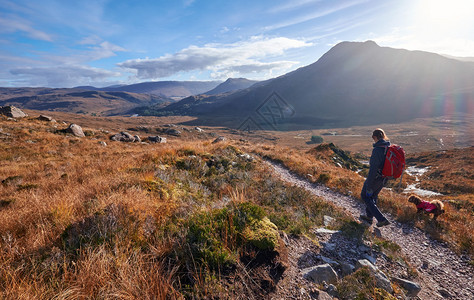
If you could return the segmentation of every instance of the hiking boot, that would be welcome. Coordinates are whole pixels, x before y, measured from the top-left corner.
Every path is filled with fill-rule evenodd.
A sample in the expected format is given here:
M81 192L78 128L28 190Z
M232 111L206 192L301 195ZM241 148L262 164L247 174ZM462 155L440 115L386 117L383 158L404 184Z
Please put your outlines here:
M385 221L381 221L376 224L377 227L382 227L390 224L391 223L387 220L383 220Z
M359 219L367 223L372 224L373 220L373 219L374 218L370 217L364 215L360 215Z

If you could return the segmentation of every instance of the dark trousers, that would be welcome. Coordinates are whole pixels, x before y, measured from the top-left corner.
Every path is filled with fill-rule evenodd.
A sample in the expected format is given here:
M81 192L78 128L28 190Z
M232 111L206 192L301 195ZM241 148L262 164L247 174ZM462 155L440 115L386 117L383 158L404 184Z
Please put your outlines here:
M384 186L386 181L384 178L380 177L375 180L373 187L373 193L371 197L367 197L367 185L365 181L361 194L361 197L364 201L366 205L366 216L370 218L375 217L379 223L380 222L386 220L386 219L377 207L377 203L378 195Z

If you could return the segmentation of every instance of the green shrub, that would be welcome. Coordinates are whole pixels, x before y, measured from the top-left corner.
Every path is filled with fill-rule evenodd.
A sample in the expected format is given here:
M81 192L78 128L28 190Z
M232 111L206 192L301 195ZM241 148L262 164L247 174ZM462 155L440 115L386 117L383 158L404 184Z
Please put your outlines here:
M320 136L315 135L311 136L311 142L314 143L321 144L323 142L323 138Z
M229 207L196 214L187 222L188 232L186 239L188 245L192 252L192 256L197 263L207 266L212 270L215 270L231 266L235 263L238 256L239 249L248 244L252 245L262 250L273 250L277 244L279 236L277 227L265 215L264 210L259 206L246 201Z

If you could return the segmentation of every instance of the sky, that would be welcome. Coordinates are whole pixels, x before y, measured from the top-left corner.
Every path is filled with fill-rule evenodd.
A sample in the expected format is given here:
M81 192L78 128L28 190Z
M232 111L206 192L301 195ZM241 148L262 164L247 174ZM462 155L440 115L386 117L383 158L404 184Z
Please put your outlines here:
M373 40L380 46L433 52L459 57L474 57L474 0L294 0L290 1L270 0L209 1L201 0L40 0L0 0L0 87L69 87L89 85L98 87L152 81L176 80L180 81L197 80L203 81L242 77L255 80L263 80L279 76L316 61L333 46L342 41L360 41Z

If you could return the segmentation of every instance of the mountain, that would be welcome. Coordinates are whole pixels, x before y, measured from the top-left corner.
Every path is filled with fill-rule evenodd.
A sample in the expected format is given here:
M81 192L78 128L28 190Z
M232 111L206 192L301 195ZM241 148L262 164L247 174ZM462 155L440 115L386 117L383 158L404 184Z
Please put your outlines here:
M420 51L411 51L378 46L374 41L365 42L343 42L336 45L321 57L317 62L284 75L255 85L228 95L189 97L159 110L160 114L185 114L200 117L195 123L243 128L253 127L267 129L288 129L306 127L327 127L396 123L420 117L438 116L455 112L473 113L474 105L474 62L463 62L432 53Z
M9 105L14 105L20 108L39 110L44 110L105 115L111 115L122 114L137 106L150 105L156 105L160 107L174 100L160 96L121 92L87 91L77 88L70 89L34 88L0 88L0 106Z
M157 82L146 82L129 85L115 86L95 89L95 90L108 91L119 91L155 95L178 100L193 95L201 94L214 88L222 82L218 81L159 81Z
M215 95L227 93L247 88L258 82L259 81L250 80L243 78L229 78L224 82L220 84L216 87L213 89L209 91L204 93L204 94L209 95Z

